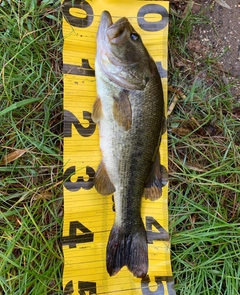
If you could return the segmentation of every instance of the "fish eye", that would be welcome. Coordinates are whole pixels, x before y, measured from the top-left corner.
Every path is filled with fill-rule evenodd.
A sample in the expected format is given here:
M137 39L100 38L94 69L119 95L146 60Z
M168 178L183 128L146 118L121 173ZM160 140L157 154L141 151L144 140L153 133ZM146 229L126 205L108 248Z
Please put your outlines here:
M132 41L137 41L139 38L140 37L138 33L132 33L131 32L130 37Z

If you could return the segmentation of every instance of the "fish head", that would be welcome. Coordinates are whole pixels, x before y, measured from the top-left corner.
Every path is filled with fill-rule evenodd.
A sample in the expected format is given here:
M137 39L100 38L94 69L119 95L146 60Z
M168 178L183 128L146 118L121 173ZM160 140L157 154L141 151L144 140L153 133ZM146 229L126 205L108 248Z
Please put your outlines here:
M147 51L142 41L141 37L132 26L127 18L123 17L114 23L110 14L107 10L102 13L97 36L97 56L96 60L99 64L105 75L113 82L126 89L131 89L140 90L144 89L149 80L150 76L154 74L155 63L153 67L154 62Z

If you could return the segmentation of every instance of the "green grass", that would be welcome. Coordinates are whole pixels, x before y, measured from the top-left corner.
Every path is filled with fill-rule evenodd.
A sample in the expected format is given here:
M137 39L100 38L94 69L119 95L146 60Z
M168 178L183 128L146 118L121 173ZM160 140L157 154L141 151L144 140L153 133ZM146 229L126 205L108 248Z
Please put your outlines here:
M188 13L182 18L173 15L170 24L170 44L169 49L170 53L169 84L177 88L186 95L186 98L180 99L169 119L169 153L170 185L169 200L172 259L172 264L175 280L175 287L177 294L182 295L192 294L221 295L238 295L240 288L240 266L239 262L240 254L240 172L239 168L240 158L239 134L240 126L240 121L234 114L234 109L240 106L231 91L235 86L236 80L230 85L225 84L225 73L217 70L218 60L212 58L211 51L201 58L188 49L187 44L190 39L197 39L190 34L193 26L207 21L202 15L194 16ZM173 94L169 98L171 103ZM201 75L204 71L206 75Z
M0 61L1 65L0 96L0 164L0 295L51 294L61 294L62 265L63 261L60 243L63 213L62 194L60 186L62 161L61 153L62 139L61 134L62 126L62 90L61 55L62 45L60 15L58 3L52 4L53 1L41 1L38 6L36 1L1 1L0 8ZM25 149L25 153L18 159L12 155L12 152ZM7 155L12 161L6 164Z
M63 204L61 183L62 173L62 84L61 61L62 41L59 5L59 1L4 1L0 5L0 50L1 75L0 86L0 264L0 295L17 295L62 294L61 284L63 260L60 243L63 214ZM187 46L193 27L207 21L202 15L193 15L189 12L181 19L177 10L171 13L169 39L169 85L179 88L186 95L186 99L180 99L169 118L169 164L170 184L169 201L172 260L177 295L238 295L240 288L240 240L240 215L239 211L240 193L240 173L239 169L240 157L239 138L240 122L234 111L239 105L231 92L237 82L231 79L231 84L225 83L223 78L225 74L217 69L217 58L212 58L211 51L200 60ZM12 162L4 164L14 151L25 150L19 158L12 156ZM169 104L174 96L170 93Z

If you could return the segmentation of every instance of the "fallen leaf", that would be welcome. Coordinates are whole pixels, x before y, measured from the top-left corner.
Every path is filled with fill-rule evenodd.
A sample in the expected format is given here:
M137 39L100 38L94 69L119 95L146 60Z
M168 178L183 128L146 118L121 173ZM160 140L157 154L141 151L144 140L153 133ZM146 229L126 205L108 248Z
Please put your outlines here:
M215 0L215 2L216 2L220 5L228 9L233 9L223 0Z
M15 150L14 152L12 152L3 158L0 164L1 165L5 165L9 163L14 161L20 157L26 152L27 152L27 149L19 149Z
M47 200L51 198L53 194L52 193L48 191L43 191L45 192L38 193L33 196L33 199L36 200L42 199Z
M171 86L169 86L168 89L168 91L170 91L174 93L173 100L169 107L167 112L167 116L171 116L170 115L175 107L179 99L185 99L186 97L181 91L176 88L175 88Z
M185 128L173 128L171 131L175 134L179 136L184 136L189 134L192 130Z
M195 171L202 172L207 172L205 171L207 170L202 167L199 166L201 165L195 165L197 164L193 165L189 163L186 163L185 166L190 169Z
M178 99L177 95L174 95L173 100L169 107L167 112L167 116L171 116L170 115L175 107L178 101Z

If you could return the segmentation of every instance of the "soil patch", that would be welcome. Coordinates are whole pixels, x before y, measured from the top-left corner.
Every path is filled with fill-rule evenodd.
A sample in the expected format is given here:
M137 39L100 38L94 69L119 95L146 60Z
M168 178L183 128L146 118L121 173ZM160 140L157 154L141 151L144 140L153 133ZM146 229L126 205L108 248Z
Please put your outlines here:
M202 25L196 29L195 33L198 33L199 39L206 49L213 54L213 57L218 57L220 62L225 70L235 77L240 77L240 0L228 0L224 1L233 9L228 9L212 1L206 0L208 1L202 1L202 9L204 10L204 14L208 17L210 21L210 25Z
M215 70L217 76L222 78L225 84L233 85L230 90L233 96L240 102L240 0L224 0L231 8L231 10L220 5L214 0L196 0L191 2L187 1L182 1L170 0L171 7L182 19L190 9L192 14L201 14L206 18L206 22L195 25L187 42L187 49L194 58L195 63L189 65L189 61L176 62L177 66L185 64L192 68L192 74L198 76L210 85L212 83L212 79L207 75L206 71L201 72L201 67L206 69L206 61L210 59L212 60L211 65ZM182 58L178 56L175 61Z

